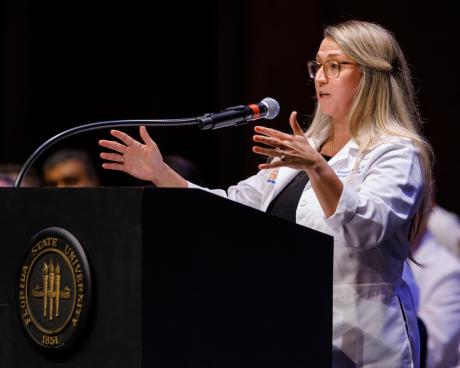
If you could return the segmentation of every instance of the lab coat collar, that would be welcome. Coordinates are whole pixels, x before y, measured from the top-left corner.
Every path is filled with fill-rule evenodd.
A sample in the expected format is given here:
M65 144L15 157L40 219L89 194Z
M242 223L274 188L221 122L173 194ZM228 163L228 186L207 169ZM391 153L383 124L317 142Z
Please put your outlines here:
M356 158L356 154L359 150L359 146L354 138L351 138L337 154L332 157L329 161L330 166L335 166L336 164L343 163L343 160L347 160L347 163L350 164L350 160L354 160ZM317 151L323 142L319 140L313 138L308 138L309 142Z
M356 141L352 138L345 145L336 155L331 158L329 162L330 166L334 167L334 166L339 164L340 163L346 162L346 165L349 166L356 160L356 155L359 150L359 147Z

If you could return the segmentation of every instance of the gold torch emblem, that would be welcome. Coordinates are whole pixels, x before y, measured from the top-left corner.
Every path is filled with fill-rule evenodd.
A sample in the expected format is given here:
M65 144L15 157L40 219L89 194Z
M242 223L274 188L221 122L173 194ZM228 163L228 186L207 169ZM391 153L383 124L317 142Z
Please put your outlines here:
M42 287L37 285L32 291L32 296L36 298L43 298L43 317L48 317L51 321L53 318L53 312L55 318L59 318L59 311L60 299L70 299L71 291L67 285L62 291L61 288L61 277L59 263L54 266L52 260L48 264L44 262L42 273L43 271Z

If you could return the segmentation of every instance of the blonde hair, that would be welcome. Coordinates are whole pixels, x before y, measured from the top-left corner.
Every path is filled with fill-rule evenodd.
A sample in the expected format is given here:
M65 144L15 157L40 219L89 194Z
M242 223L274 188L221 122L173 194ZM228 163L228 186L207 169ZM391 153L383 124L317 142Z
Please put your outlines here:
M425 140L420 132L422 123L418 108L410 71L404 55L393 34L381 26L373 23L353 20L326 27L323 36L331 39L355 62L361 66L362 77L349 114L350 128L352 137L357 141L361 154L368 151L382 142L382 137L401 137L410 139L418 150L424 177L424 194L422 203L413 220L410 233L410 240L414 239L422 228L432 204L432 168L433 154L430 144ZM318 105L313 120L305 135L325 140L330 134L330 119L319 110Z

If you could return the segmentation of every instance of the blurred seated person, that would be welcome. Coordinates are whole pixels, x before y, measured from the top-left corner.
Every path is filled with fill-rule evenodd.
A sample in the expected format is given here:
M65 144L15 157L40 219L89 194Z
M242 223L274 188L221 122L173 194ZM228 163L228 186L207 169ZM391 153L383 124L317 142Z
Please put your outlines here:
M21 165L13 163L7 163L5 164L0 164L0 173L2 177L0 186L9 186L13 187L16 179L22 167ZM21 183L21 187L40 187L40 180L36 171L32 166L24 177Z
M426 327L428 338L426 364L427 368L444 368L460 367L460 262L432 233L428 226L422 235L411 244L411 250L415 259L421 266L408 262L418 288L418 293L415 297L418 308L418 315Z
M98 187L100 184L100 180L94 165L89 156L85 151L73 149L64 149L56 152L49 157L44 163L42 168L43 174L43 182L44 186L61 188L66 187Z

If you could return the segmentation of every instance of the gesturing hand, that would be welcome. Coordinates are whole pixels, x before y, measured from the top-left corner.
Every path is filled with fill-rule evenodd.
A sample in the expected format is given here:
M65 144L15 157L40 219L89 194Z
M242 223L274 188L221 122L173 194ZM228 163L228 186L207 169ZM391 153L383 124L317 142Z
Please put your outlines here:
M114 152L102 152L99 157L110 162L103 163L102 167L105 169L122 171L139 179L149 181L154 181L156 173L163 168L164 164L162 156L157 145L148 134L145 126L140 126L140 135L144 144L134 139L127 134L118 130L111 130L111 135L120 141L102 140L98 141L100 146L113 150Z
M254 128L256 132L261 134L253 135L253 140L258 143L261 143L271 148L256 146L253 147L253 152L262 155L275 158L279 158L279 160L273 160L269 163L260 164L258 169L267 169L280 167L284 166L299 170L306 170L313 167L318 161L323 159L321 155L311 146L304 134L296 119L298 113L292 112L290 116L290 125L294 134L287 134L274 129L258 126Z

